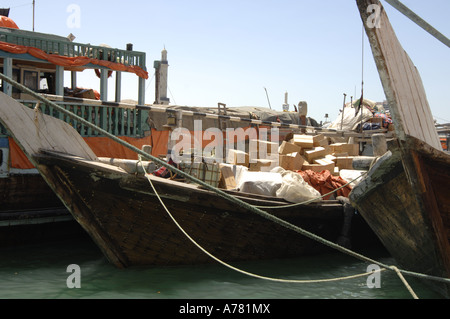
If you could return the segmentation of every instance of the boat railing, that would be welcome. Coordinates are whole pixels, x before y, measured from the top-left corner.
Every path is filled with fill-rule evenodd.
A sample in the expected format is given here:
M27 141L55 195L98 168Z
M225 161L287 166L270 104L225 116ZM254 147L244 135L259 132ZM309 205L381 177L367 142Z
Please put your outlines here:
M139 138L144 137L150 129L149 125L147 124L148 112L142 111L130 104L112 103L107 103L94 100L80 99L80 102L74 101L67 102L65 101L58 101L58 96L54 96L53 101L65 109L83 118L87 121L98 126L109 133L118 136L125 136ZM88 137L103 136L89 127L69 117L60 111L49 105L41 103L35 100L17 100L28 107L35 108L39 103L39 108L43 114L50 115L66 122L76 129L81 136ZM0 124L0 137L9 135L4 127Z
M124 50L102 46L97 46L72 42L65 38L61 37L57 37L45 34L29 32L29 31L0 28L0 41L18 45L37 48L48 54L55 54L68 57L88 57L94 59L105 60L131 66L137 66L145 68L146 64L146 54L142 52L128 50Z

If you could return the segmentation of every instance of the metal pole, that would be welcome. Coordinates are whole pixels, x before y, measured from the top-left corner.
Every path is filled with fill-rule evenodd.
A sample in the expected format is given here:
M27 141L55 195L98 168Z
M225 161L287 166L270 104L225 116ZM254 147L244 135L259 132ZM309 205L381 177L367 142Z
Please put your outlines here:
M342 112L341 125L341 132L343 128L344 115L346 100L347 93L346 95L344 92L344 97L343 108Z
M450 47L450 40L445 36L420 17L407 7L398 0L384 0L388 3L406 16L430 34L448 47Z
M271 106L269 96L266 88L264 88L266 92L267 99L269 104L269 108L272 109Z
M33 0L33 33L35 30L35 0Z

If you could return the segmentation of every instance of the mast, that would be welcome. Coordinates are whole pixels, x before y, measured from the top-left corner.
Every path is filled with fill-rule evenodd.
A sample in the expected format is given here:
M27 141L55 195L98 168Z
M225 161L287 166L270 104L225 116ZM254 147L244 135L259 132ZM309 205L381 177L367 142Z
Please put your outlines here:
M35 0L33 0L33 29L32 29L34 33L35 29Z

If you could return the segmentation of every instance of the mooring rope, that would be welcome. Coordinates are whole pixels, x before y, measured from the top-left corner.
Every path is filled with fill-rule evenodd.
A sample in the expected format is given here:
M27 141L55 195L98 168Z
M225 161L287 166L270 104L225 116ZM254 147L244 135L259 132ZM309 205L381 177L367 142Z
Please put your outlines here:
M160 159L151 155L124 141L105 130L69 111L55 103L45 98L19 83L6 76L0 72L0 78L34 97L40 101L51 106L75 120L120 144L147 159L151 160L156 163L167 168L173 172L207 189L216 193L226 199L250 211L284 227L292 230L302 235L343 253L356 258L379 266L380 267L396 271L389 266L343 247L327 240L305 230L295 225L293 225L283 220L245 202L190 175ZM444 278L398 269L400 273L423 279L426 279L450 284L450 278Z
M139 162L149 183L160 203L166 212L175 224L184 235L196 246L208 256L226 267L243 274L248 276L266 280L270 281L286 283L299 283L304 284L319 283L332 282L353 279L370 275L379 272L386 270L385 268L376 270L372 272L368 272L360 274L342 277L326 279L310 280L294 280L275 278L263 276L248 272L233 266L227 263L215 256L204 248L191 237L186 230L182 227L171 213L160 196L155 187L151 179L151 175L147 173L146 169L143 164L141 156L139 156Z
M386 268L381 268L374 271L342 277L331 278L323 279L303 280L283 279L264 276L253 273L243 270L231 265L220 259L211 253L194 240L183 227L182 227L171 213L157 191L151 179L151 175L147 173L146 169L143 164L141 155L138 162L140 163L144 173L161 205L174 223L178 228L194 245L211 258L226 267L230 269L248 276L269 281L284 283L309 284L322 283L326 283L354 279L371 275L387 270ZM418 299L417 295L414 292L411 287L395 265L388 268L394 270L414 299Z
M401 280L410 293L413 297L415 299L419 299L411 287L405 279L404 277L396 266L391 266L391 269L393 269Z

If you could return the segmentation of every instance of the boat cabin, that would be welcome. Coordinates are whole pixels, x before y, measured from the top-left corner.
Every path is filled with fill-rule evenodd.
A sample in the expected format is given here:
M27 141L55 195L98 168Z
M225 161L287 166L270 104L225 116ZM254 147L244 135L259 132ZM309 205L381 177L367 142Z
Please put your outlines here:
M134 73L139 77L138 94L138 104L145 105L145 81L148 77L146 70L146 53L132 50L132 45L128 44L126 50L112 48L105 45L101 46L72 42L73 37L63 37L51 34L47 34L0 26L0 63L2 72L37 92L63 96L66 88L64 81L64 71L71 71L72 77L70 86L73 91L77 88L76 74L87 69L95 70L99 78L100 84L99 100L106 101L108 96L107 78L116 71L115 102L121 102L121 72L129 72ZM8 84L2 82L1 86L4 93L19 99L23 97L19 92Z
M146 69L146 53L133 50L132 44L127 44L126 49L112 48L106 45L97 46L74 42L74 36L63 37L56 35L24 30L19 29L12 19L0 15L0 72L37 93L43 94L46 98L81 116L86 120L117 136L127 137L137 148L148 143L149 127L147 123L148 113L139 111L138 105L145 105L145 81L149 78ZM124 156L123 150L116 146L107 148L101 139L100 134L70 119L50 106L41 103L39 107L43 113L54 116L70 123L96 150L99 156ZM1 165L3 173L6 166L10 169L29 169L33 168L16 148L6 129L0 125L0 149L3 155ZM121 93L123 72L134 75L138 78L136 91L137 95L136 101L131 103L123 103ZM0 90L25 105L32 108L38 104L37 99L30 95L22 92L10 84L0 80ZM99 82L99 91L89 88L80 88L77 84L77 73L88 70ZM115 87L108 87L108 78L114 74ZM115 90L114 101L108 101L108 90Z

